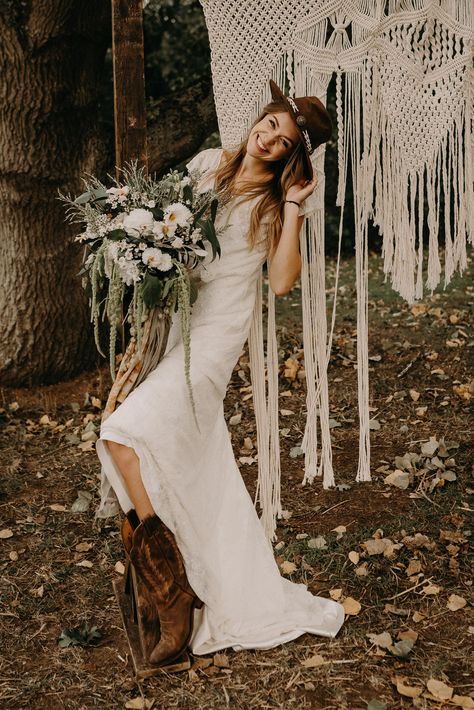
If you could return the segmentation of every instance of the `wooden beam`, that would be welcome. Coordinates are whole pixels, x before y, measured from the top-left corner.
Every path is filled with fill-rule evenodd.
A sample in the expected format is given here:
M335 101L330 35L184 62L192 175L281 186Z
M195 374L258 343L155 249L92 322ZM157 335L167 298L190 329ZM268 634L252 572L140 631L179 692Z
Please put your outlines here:
M112 40L114 91L115 147L115 162L117 174L126 162L137 159L139 166L148 166L147 153L145 99L143 22L142 0L112 0Z

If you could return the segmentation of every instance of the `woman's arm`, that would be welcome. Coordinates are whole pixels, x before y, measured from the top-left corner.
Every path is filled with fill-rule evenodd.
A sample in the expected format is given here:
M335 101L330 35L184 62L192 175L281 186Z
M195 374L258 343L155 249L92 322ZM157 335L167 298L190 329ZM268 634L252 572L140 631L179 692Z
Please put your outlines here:
M299 215L299 209L297 205L292 203L285 203L284 208L284 219L281 234L278 245L272 258L268 265L269 283L275 295L280 296L289 292L293 286L300 273L301 267L301 258L299 250L299 234L304 217Z
M268 265L269 283L272 290L277 296L284 295L290 291L299 275L301 268L301 258L299 248L300 232L304 217L299 215L299 207L313 191L318 181L315 175L311 181L297 183L289 188L285 199L299 203L285 202L281 236L274 254Z

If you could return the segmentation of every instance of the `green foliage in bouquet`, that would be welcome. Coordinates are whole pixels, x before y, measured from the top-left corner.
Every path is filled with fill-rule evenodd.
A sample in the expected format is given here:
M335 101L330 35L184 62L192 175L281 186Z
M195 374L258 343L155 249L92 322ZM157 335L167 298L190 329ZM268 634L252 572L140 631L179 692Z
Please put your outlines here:
M208 256L212 262L221 252L215 224L218 202L214 192L198 192L196 176L172 171L159 180L154 180L133 162L121 169L121 179L108 188L94 176L83 178L87 190L77 198L60 194L59 199L66 203L67 220L86 227L74 238L85 245L83 266L79 274L83 276L83 285L88 294L96 346L104 357L99 340L99 323L107 318L110 325L109 359L112 378L115 379L115 360L117 332L127 319L130 324L130 332L135 338L140 352L144 323L154 308L158 309L169 322L174 311L179 313L185 356L185 374L194 410L190 378L190 334L191 310L198 293L194 272ZM124 303L127 297L129 305L124 316Z

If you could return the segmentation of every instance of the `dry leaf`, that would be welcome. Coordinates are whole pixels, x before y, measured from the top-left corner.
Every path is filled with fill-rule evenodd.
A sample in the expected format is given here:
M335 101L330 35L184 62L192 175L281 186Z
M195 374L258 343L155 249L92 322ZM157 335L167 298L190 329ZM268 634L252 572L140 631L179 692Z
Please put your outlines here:
M115 571L120 574L123 575L125 572L125 568L124 564L120 561L117 561L115 565L114 566Z
M397 638L401 640L411 640L415 643L417 641L418 637L418 632L417 632L412 629L409 629L405 631L399 631L397 635Z
M76 545L75 548L76 551L82 553L88 552L93 546L92 543L85 542L81 542Z
M125 705L126 710L148 710L152 707L154 700L150 700L143 698L140 696L128 701Z
M217 653L213 655L213 660L214 666L215 666L219 668L228 668L230 667L229 662L229 660L226 654L221 653Z
M368 563L364 562L355 569L355 572L357 576L361 577L368 576Z
M333 529L332 530L332 531L337 533L338 539L346 532L346 526L340 525Z
M92 441L82 441L82 442L78 444L77 448L84 452L94 451L94 442Z
M412 618L415 623L419 623L420 622L426 618L426 615L420 612L416 611L415 611Z
M348 555L349 560L354 564L358 564L360 557L359 553L356 551L350 551Z
M387 649L391 646L393 642L391 636L388 632L383 632L379 634L370 633L366 634L370 641L374 644L381 648Z
M98 398L93 396L91 399L91 403L93 407L100 409L102 408L101 400Z
M384 483L390 485L394 486L403 490L407 489L409 485L409 472L403 471L397 469L391 473L384 479Z
M433 584L428 584L427 586L423 587L421 591L425 594L430 595L436 595L441 591L441 587L437 585Z
M240 412L230 417L229 421L229 425L233 426L241 423L242 415L242 413Z
M474 699L469 696L465 696L453 695L450 702L466 710L474 710Z
M453 689L443 682L432 678L430 678L426 684L428 691L438 700L448 700L452 697L453 693Z
M466 606L467 602L465 598L452 593L449 597L447 604L447 608L452 611L456 611Z
M12 561L16 561L20 558L19 557L18 553L14 550L13 550L9 552L9 559Z
M342 588L337 588L329 591L329 594L332 599L337 601L341 598L342 594Z
M297 570L297 566L292 562L285 560L280 566L280 568L283 574L288 575L293 573Z
M290 416L294 415L294 411L286 409L280 409L280 414L283 416Z
M56 512L64 512L67 510L66 506L59 504L52 504L48 507L52 510Z
M423 689L418 687L410 686L405 684L405 678L395 677L394 682L395 682L397 691L402 695L406 697L410 697L412 698L419 697L423 691Z
M13 532L12 530L7 528L8 529L4 529L0 530L0 539L7 539L12 537L13 536Z
M358 615L361 609L361 604L356 600L351 597L347 597L343 602L344 611L348 615Z
M327 542L325 538L321 535L320 535L315 538L310 539L307 544L309 548L314 549L325 549L327 546Z
M93 567L93 563L91 561L87 560L81 560L80 562L76 563L76 566L80 566L86 568L91 568Z
M307 668L315 668L324 665L325 661L322 655L316 654L312 656L302 661L301 660L301 665Z
M421 570L421 564L420 560L416 559L411 559L406 569L406 574L407 576L411 576L415 574L418 574Z
M414 389L410 389L409 392L411 399L415 402L417 402L418 401L420 397L420 393Z

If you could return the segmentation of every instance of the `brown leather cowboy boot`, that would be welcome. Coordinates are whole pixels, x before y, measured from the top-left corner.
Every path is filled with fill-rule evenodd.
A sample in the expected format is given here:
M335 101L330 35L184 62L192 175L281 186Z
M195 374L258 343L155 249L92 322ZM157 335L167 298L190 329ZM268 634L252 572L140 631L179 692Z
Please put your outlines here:
M130 558L138 577L138 588L146 588L157 609L160 623L160 641L148 646L147 660L151 663L159 665L169 663L180 656L186 648L192 633L194 608L202 608L202 603L195 594L188 582L182 557L173 534L156 515L144 519L134 532ZM148 640L152 640L151 633Z
M124 593L128 595L132 616L135 623L138 623L138 619L135 596L133 585L131 564L130 557L130 552L132 545L133 533L140 523L136 510L132 509L126 513L122 521L121 528L121 536L125 551L126 557L124 576Z

